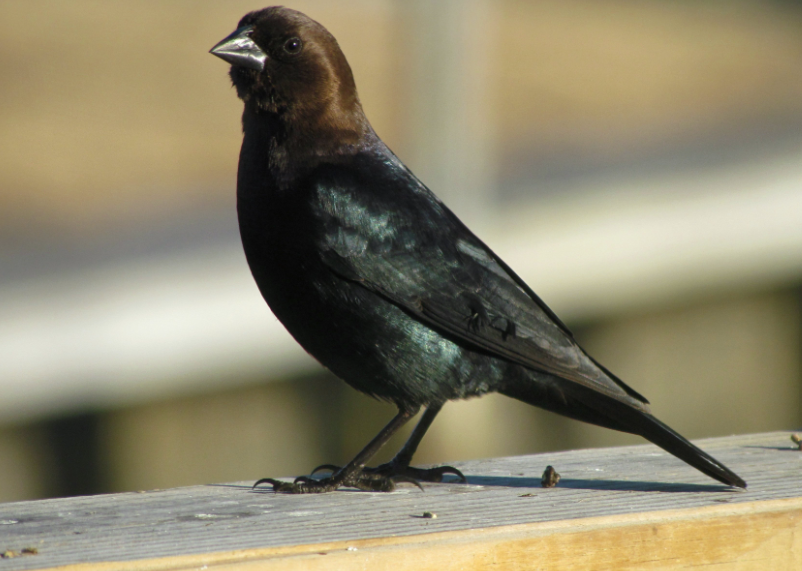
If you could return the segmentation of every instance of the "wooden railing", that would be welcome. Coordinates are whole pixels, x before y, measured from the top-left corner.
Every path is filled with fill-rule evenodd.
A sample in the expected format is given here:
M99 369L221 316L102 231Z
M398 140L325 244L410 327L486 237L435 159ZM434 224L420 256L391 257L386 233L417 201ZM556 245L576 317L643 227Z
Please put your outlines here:
M469 483L424 484L425 492L407 484L388 494L344 490L324 495L291 496L250 488L250 483L216 484L166 490L0 504L0 571L15 569L126 570L210 569L428 571L497 569L586 570L662 570L694 568L784 571L802 569L802 451L790 440L791 433L781 432L701 440L697 443L742 476L750 485L746 491L724 487L651 445L585 450L457 463ZM562 476L555 488L541 488L541 473L551 464Z

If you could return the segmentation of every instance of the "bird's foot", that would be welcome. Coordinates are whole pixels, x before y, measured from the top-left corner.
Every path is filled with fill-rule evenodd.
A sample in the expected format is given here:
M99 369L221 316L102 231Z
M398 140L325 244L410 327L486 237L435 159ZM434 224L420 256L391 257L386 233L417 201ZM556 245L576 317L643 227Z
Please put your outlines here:
M427 482L439 483L443 481L443 477L447 475L455 475L460 483L467 483L467 480L461 471L451 466L442 466L426 469L412 467L408 465L401 465L391 461L374 468L367 467L362 469L361 478L390 478L399 481L404 481L417 484L422 481ZM328 470L335 474L340 468L336 466L327 464L319 466L313 470L311 474L313 475L319 471Z
M452 475L457 477L459 483L467 483L467 479L461 471L454 467L445 465L427 469L417 468L409 466L399 467L394 467L389 463L380 466L375 470L384 470L386 465L388 470L397 470L393 473L399 473L411 478L421 481L439 483L443 481L443 477L447 475Z
M263 478L259 480L253 485L252 490L263 484L272 484L274 492L290 493L295 494L318 493L323 493L335 490L339 486L331 484L331 478L327 478L322 480L314 480L313 479L302 476L297 478L292 482L287 482L270 478Z
M364 491L383 492L391 492L395 490L398 483L410 483L423 490L419 482L414 479L401 474L389 475L363 471L359 471L349 476L343 476L338 473L339 468L331 465L324 465L315 469L312 474L324 469L332 470L332 476L317 480L309 476L300 476L292 482L286 482L270 478L264 478L257 481L252 488L255 488L262 484L268 483L272 485L275 492L298 494L317 493L324 493L334 491L341 487L353 487Z

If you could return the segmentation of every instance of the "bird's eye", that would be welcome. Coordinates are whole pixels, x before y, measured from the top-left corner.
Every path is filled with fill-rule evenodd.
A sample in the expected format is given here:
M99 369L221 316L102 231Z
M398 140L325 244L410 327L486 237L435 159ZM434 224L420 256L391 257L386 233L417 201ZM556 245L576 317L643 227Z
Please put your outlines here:
M293 37L285 41L283 48L286 53L290 55L296 55L301 52L303 45L302 41L297 37Z

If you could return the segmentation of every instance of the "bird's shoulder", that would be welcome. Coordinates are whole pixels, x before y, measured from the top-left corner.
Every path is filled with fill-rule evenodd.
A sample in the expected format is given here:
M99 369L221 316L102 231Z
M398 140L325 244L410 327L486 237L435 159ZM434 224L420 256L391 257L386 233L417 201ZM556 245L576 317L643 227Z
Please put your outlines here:
M386 231L396 230L402 231L414 226L420 238L429 237L433 234L448 232L455 229L448 210L436 196L424 185L392 153L364 152L350 156L345 160L336 160L318 165L309 175L305 185L320 219L330 224L361 231L366 237L385 240L393 236Z

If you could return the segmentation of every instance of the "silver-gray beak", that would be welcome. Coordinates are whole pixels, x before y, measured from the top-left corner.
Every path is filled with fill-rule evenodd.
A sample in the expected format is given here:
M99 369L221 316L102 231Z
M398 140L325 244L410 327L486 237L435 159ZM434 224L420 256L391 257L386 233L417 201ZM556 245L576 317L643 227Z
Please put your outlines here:
M229 63L233 65L254 69L259 71L263 71L267 56L253 41L250 37L250 34L253 30L253 26L243 26L232 33L217 44L210 50L210 53L219 57Z

